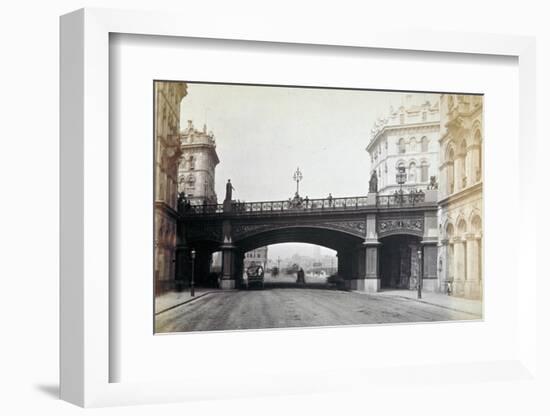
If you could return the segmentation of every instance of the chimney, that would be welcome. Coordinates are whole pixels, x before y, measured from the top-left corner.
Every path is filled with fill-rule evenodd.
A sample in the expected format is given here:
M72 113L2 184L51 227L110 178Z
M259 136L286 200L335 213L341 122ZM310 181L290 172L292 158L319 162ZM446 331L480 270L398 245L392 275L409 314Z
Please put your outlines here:
M188 121L188 129L191 130L193 129L193 124L192 120L188 120L187 123Z

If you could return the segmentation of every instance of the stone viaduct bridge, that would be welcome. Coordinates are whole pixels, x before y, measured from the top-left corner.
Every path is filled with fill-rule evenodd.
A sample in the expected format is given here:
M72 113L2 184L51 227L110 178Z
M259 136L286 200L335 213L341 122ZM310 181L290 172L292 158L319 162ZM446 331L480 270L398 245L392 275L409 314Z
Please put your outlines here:
M176 253L176 282L185 286L189 279L191 266L190 253L195 250L195 275L200 282L201 276L208 275L212 253L222 251L222 265L221 288L232 289L240 286L245 252L271 244L290 242L310 243L336 250L338 259L338 273L344 280L346 288L369 292L379 291L381 287L412 288L417 284L420 273L419 259L422 259L422 283L427 290L435 289L437 282L437 189L394 195L379 195L375 193L357 197L314 199L308 200L297 197L293 200L238 203L234 201L227 201L223 204L212 205L190 206L180 202L178 209L178 239Z

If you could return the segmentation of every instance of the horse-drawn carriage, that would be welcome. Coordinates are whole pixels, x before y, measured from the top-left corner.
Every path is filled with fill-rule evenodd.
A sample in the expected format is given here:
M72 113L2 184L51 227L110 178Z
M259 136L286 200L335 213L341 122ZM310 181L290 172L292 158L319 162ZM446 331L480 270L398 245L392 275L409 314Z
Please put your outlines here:
M247 288L255 287L264 288L264 268L260 265L252 265L247 268L246 273L246 282Z

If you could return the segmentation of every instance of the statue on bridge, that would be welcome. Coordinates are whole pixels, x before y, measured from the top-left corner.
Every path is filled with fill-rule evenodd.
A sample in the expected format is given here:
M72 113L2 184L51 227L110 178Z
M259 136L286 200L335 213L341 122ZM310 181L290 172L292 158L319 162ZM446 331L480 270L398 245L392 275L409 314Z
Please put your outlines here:
M376 172L376 170L373 170L369 181L369 193L377 193L377 186L378 180Z
M430 182L427 188L429 190L434 190L438 189L438 185L436 176L430 176Z
M228 179L228 181L226 185L226 192L225 201L231 201L232 199L232 191L235 190L230 181L230 179Z
M178 212L182 212L185 210L187 199L184 191L178 193L177 204L177 210Z

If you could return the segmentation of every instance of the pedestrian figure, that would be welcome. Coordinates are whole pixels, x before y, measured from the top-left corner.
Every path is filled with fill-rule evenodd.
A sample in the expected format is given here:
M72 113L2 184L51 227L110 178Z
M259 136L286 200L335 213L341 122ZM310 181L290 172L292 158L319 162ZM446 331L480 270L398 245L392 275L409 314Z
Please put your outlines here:
M296 283L299 284L305 284L305 274L303 268L299 268L299 269L297 272L297 279Z
M308 208L309 200L308 196L306 196L305 199L305 206L306 210Z
M331 193L330 192L327 198L329 203L329 207L332 207L332 200L333 198Z

